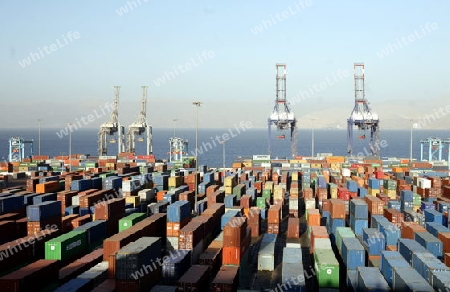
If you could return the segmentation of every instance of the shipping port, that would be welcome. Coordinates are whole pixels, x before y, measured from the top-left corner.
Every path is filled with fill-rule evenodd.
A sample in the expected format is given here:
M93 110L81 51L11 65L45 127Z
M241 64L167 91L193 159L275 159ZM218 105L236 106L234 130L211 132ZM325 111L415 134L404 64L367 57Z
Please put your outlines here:
M225 165L225 147L223 143L223 167L213 168L198 164L198 157L189 155L189 142L176 136L174 128L166 158L158 159L153 153L152 127L146 119L147 87L142 85L141 110L126 132L119 120L119 86L114 87L113 109L107 122L101 124L98 134L98 156L71 153L52 157L40 154L40 137L38 156L33 153L33 141L13 136L9 141L9 162L0 162L0 227L2 238L0 244L0 291L215 291L447 291L450 287L450 232L448 220L450 201L450 184L449 167L443 156L450 144L448 139L431 138L421 140L421 159L380 157L379 118L369 107L364 94L364 63L355 63L355 106L348 121L347 156L338 156L331 153L315 153L313 143L311 156L298 156L298 123L286 99L286 64L278 63L276 67L276 91L275 106L268 120L268 153L237 159L230 165ZM277 139L286 139L285 132L290 131L290 158L272 158L271 125L276 125ZM353 131L369 131L369 151L366 156L353 156ZM145 154L136 154L136 141L145 143ZM118 148L118 155L110 155L111 144Z

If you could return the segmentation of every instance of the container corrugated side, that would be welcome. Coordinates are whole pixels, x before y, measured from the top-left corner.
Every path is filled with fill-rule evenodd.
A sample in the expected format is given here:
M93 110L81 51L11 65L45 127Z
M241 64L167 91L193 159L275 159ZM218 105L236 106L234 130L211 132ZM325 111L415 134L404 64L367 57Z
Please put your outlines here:
M415 270L412 267L404 268L397 267L393 269L393 276L392 287L394 291L433 291L433 289L427 281Z
M45 259L65 260L70 259L87 251L87 232L84 230L77 231L71 231L58 237L48 241L45 244Z
M390 287L377 267L357 267L358 275L358 286L357 291L375 291L379 292L386 291L386 292L391 291Z

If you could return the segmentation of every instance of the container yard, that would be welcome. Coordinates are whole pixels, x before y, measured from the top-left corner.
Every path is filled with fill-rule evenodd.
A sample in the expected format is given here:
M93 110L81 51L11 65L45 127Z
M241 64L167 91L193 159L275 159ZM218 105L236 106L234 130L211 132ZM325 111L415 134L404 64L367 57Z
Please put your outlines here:
M445 291L450 288L450 231L448 224L448 208L450 204L450 180L448 170L434 169L432 163L396 159L383 160L368 158L350 159L345 157L327 156L321 159L269 160L264 167L256 160L236 161L227 169L211 169L204 165L193 168L191 163L176 167L172 164L158 162L148 155L144 163L140 157L125 153L118 156L85 157L74 154L71 160L77 168L69 172L54 171L48 162L64 164L69 157L34 156L28 170L24 164L10 163L3 170L0 198L0 228L2 232L0 271L0 291L316 291Z

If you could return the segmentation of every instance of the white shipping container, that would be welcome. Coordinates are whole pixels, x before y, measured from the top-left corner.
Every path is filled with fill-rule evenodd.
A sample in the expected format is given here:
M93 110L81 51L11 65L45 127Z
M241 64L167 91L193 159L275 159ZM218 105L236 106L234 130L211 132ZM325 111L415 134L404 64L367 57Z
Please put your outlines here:
M342 168L341 171L341 175L345 177L349 177L351 176L351 172L350 169L346 168Z
M331 244L331 242L329 238L315 238L314 241L314 250L321 249L332 249Z
M298 202L298 198L290 198L289 201L289 210L298 210L299 203Z
M80 199L81 198L77 195L78 196L73 196L72 199L72 206L79 206L80 204L79 205Z
M305 199L305 209L315 209L316 205L316 203L315 199Z
M423 189L427 189L431 188L431 180L423 178L419 178L418 181L418 186Z
M143 202L149 202L154 200L155 198L155 189L144 189L138 192L138 196L140 197L140 201Z
M275 260L275 242L269 242L262 246L261 247L258 254L258 270L261 271L272 271L274 270Z
M139 189L141 185L140 184L140 180L134 179L136 180L127 180L122 182L122 191L127 192L135 191L135 190Z
M286 244L286 248L301 248L301 244L299 243L287 242Z
M167 236L166 243L166 247L169 252L171 252L175 250L178 250L178 246L179 238L178 236Z

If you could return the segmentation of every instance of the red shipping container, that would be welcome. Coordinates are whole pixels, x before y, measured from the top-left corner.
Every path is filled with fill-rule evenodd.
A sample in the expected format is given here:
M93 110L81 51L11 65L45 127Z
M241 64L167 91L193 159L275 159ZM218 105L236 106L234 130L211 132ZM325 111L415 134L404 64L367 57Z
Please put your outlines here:
M350 194L348 189L344 187L338 187L337 192L338 199L347 201L350 200Z
M9 291L13 292L22 291L38 291L49 285L47 284L58 280L59 274L58 272L60 263L56 260L49 260L41 259L34 262L0 278L0 283L1 291L7 292Z
M240 265L242 259L249 248L251 240L251 236L250 231L248 228L248 233L245 239L240 247L229 246L227 247L223 247L222 254L222 264L225 265Z
M73 226L72 221L80 216L77 214L72 214L70 215L69 215L62 217L62 233L66 233L72 230L73 230Z
M168 222L166 223L167 229L166 233L168 237L178 237L180 229L187 225L190 222L191 218L189 217L185 218L182 222Z
M49 218L36 222L30 221L27 222L27 235L32 235L38 233L42 230L47 229L57 229L61 230L62 226L61 225L62 221L60 216L57 216Z
M85 224L92 221L91 215L90 214L86 214L86 215L78 217L73 220L72 221L73 228L75 229L75 228Z
M270 234L279 234L280 230L280 223L268 223L267 229L267 233Z
M279 224L279 223L281 220L281 205L277 204L278 205L271 205L268 211L268 223L274 223Z
M443 252L446 253L450 253L450 233L448 232L438 232L438 238L443 244Z
M252 199L251 195L245 195L241 197L240 202L240 206L244 208L249 209L252 205Z
M95 209L95 211L94 215L96 220L107 220L110 218L123 217L125 213L125 198L116 198L118 199L114 199L106 201L101 202L94 205Z
M450 253L445 253L444 256L444 262L447 267L450 267Z
M371 215L383 215L384 211L384 202L380 199L376 197L369 195L365 197L365 202L367 203L370 216Z
M233 291L237 291L237 290L239 283L239 267L237 266L222 266L216 276L212 282L212 291L215 292Z
M223 234L223 245L224 247L229 246L240 246L242 243L246 235L247 231L247 218L245 217L232 217L227 223L224 227Z
M287 238L299 238L300 236L300 218L292 218L292 217L288 219L287 234Z
M314 240L317 238L329 238L329 235L325 226L311 226L310 241L310 253L313 254L314 252Z
M384 212L384 217L385 217L396 226L399 227L401 227L404 220L404 214L395 209L385 209Z

